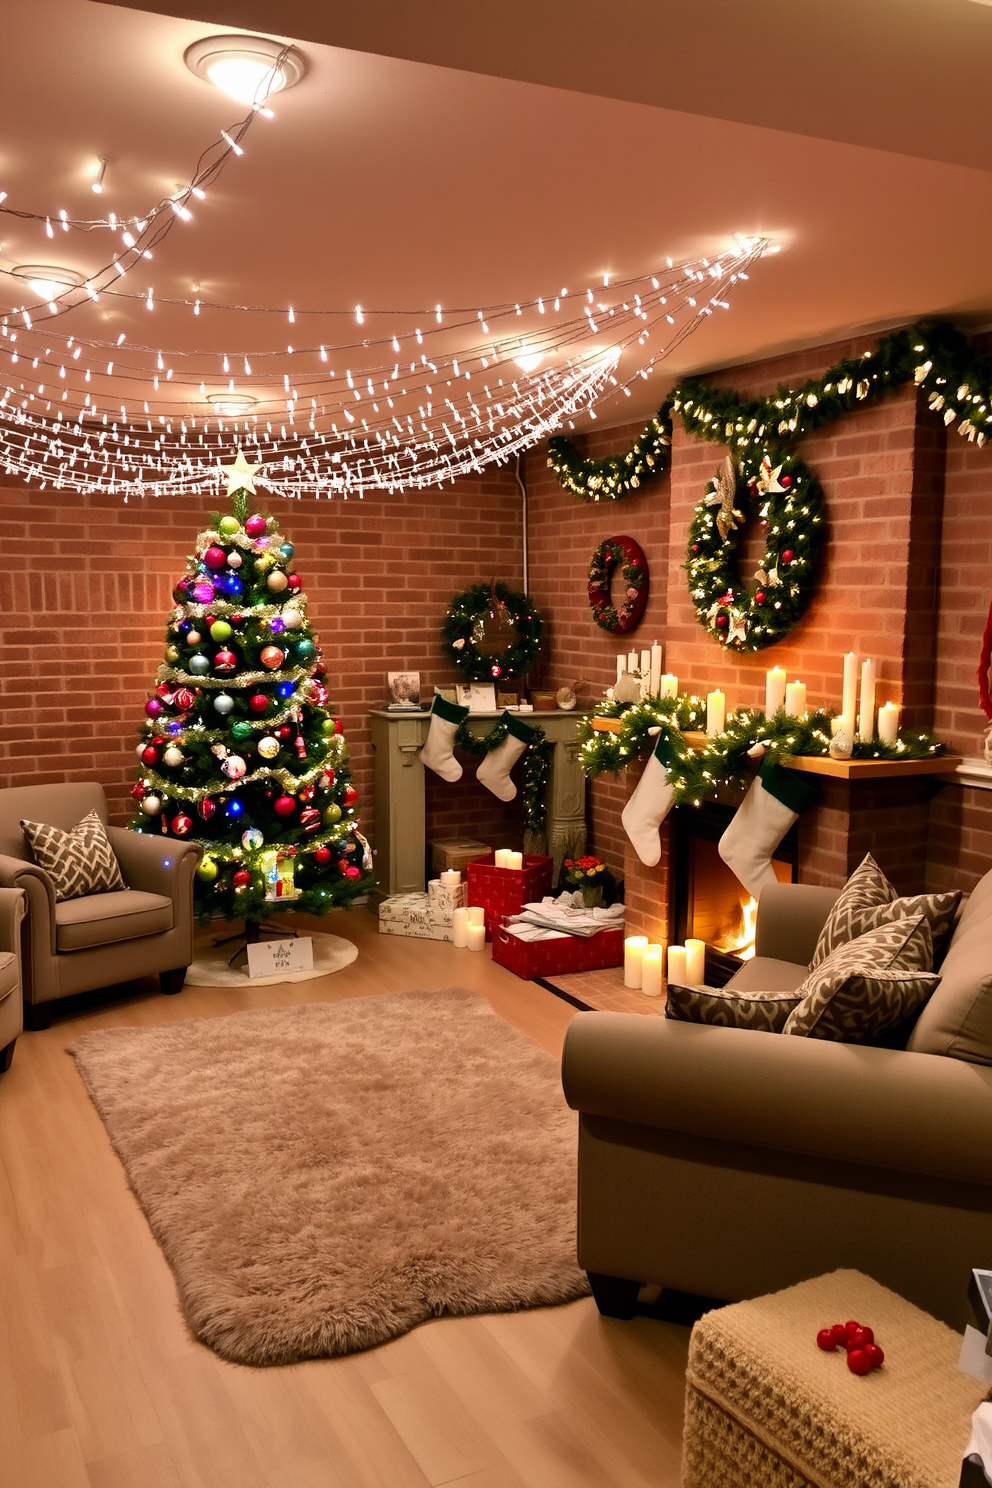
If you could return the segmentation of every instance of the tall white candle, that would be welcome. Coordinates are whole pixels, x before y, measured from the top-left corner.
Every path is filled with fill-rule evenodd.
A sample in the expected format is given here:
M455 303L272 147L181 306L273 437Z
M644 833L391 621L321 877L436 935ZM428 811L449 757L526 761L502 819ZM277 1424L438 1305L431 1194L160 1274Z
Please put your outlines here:
M726 705L725 694L719 690L707 694L707 715L706 732L711 738L723 732L725 721L725 709Z
M655 641L651 647L650 678L650 691L652 696L658 696L660 692L663 660L663 647Z
M627 659L626 654L622 653L617 655L617 674L616 681L619 683L626 670Z
M626 938L624 954L624 986L633 989L639 989L641 985L643 953L648 944L647 936L632 936Z
M642 958L642 972L641 989L644 994L651 997L659 997L662 989L662 965L663 953L661 945L649 944L644 948Z
M853 740L855 732L857 712L857 685L858 657L855 652L845 654L844 660L841 716L845 734Z
M467 922L469 926L476 925L484 925L485 917L485 909L481 906L470 906L466 908Z
M687 938L685 946L687 959L686 973L687 977L687 985L692 986L704 985L705 981L705 941L699 939Z
M485 948L486 938L485 925L469 925L467 932L467 948L472 951L483 951Z
M467 948L467 935L469 923L468 918L468 910L464 908L456 908L453 912L453 945L457 948Z
M785 694L785 705L786 713L791 716L801 717L807 712L806 697L806 684L798 680L786 685Z
M673 945L668 948L667 959L667 982L681 986L687 985L687 952L684 946Z
M635 650L628 653L627 662L627 668L628 672L633 673L638 670L638 652Z
M642 679L646 682L649 682L651 669L651 654L650 649L646 648L640 652L640 670Z
M876 662L872 659L865 659L861 669L860 707L858 725L858 737L863 742L871 742L875 735L875 712Z
M661 676L660 683L660 696L668 698L676 698L678 695L678 677L672 673L667 673Z
M894 703L888 702L880 707L878 711L878 737L881 742L888 745L895 745L898 738L900 707Z
M523 865L523 856L522 852L508 851L505 866L509 869L517 871L522 871Z
M770 720L785 704L787 676L784 669L776 665L766 673L766 690L765 713Z

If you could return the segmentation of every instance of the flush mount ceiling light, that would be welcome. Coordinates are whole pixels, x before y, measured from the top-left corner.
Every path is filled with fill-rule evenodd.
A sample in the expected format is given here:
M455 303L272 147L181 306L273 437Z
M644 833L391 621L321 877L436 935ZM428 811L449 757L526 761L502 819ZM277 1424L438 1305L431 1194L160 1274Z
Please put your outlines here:
M191 45L184 54L185 64L196 76L211 83L236 101L245 105L261 103L270 95L293 86L302 80L307 70L306 59L297 49L267 38L238 34L222 34L201 39Z
M515 364L528 374L535 370L542 362L544 358L542 353L523 353L514 358Z
M43 300L51 302L67 290L81 286L85 281L85 276L75 270L53 265L28 264L17 266L8 271L13 276L26 282L31 289Z
M236 418L249 414L257 405L258 400L248 395L228 394L208 395L208 401L212 406L215 412L222 416Z

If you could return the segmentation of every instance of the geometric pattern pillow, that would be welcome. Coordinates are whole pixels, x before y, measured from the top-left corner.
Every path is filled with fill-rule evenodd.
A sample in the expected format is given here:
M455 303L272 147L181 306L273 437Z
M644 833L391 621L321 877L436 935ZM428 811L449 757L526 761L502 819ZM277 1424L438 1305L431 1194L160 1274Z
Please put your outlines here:
M931 973L934 940L925 914L892 921L840 946L812 970L795 993L802 999L787 1021L782 1033L866 1043L920 1009L940 979Z
M737 1027L778 1033L782 1031L790 1014L799 1004L800 998L797 992L736 991L730 988L689 987L669 983L666 1018L717 1026Z
M897 892L869 853L848 880L835 903L821 932L810 968L817 965L844 940L853 938L844 934L844 928L853 912L872 909L892 903L897 897Z
M98 813L93 809L68 832L48 824L22 820L20 824L35 863L46 871L53 881L56 901L65 901L98 892L126 889L127 885L122 877L119 864Z
M821 932L811 964L813 969L841 945L879 927L891 919L924 914L929 922L933 940L934 960L939 964L954 928L955 919L962 895L959 891L937 894L924 894L899 898L872 906L860 906L850 901L844 903L844 893L836 903Z

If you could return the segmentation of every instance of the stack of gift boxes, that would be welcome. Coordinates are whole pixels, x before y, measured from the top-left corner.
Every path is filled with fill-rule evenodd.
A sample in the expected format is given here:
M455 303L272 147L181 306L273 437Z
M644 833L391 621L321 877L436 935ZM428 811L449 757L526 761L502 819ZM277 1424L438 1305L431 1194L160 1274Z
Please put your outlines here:
M459 871L451 870L443 873L441 878L428 881L428 892L397 895L383 901L379 909L379 933L452 942L453 938L454 911L467 906L467 888Z

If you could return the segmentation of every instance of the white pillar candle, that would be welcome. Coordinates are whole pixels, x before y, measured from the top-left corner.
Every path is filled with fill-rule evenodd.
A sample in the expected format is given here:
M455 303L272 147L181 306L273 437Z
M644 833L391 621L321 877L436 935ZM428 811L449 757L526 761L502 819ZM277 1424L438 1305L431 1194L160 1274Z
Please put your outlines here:
M687 985L687 952L684 946L673 945L668 948L667 959L667 979L668 983L682 986Z
M638 652L635 650L628 653L627 662L627 668L628 672L633 673L638 670Z
M638 990L641 986L643 950L648 946L648 940L646 936L632 936L625 939L624 958L624 987Z
M650 691L653 696L659 695L661 686L663 651L663 647L655 641L651 647L650 674Z
M485 919L485 909L481 906L470 906L466 908L467 922L468 926L475 926L484 925Z
M766 691L765 710L766 716L770 719L785 705L786 689L786 671L777 665L766 673Z
M896 744L898 736L900 712L900 707L894 703L888 702L880 707L878 713L878 737L880 742L889 745Z
M461 884L462 876L460 870L442 870L440 877L440 882L446 886L456 886Z
M831 737L835 737L845 725L845 719L843 715L834 717L830 721Z
M726 704L725 695L722 691L717 690L707 695L707 714L706 733L711 737L718 735L724 730Z
M843 683L841 715L845 732L852 741L855 734L857 711L857 684L858 658L855 652L845 654L844 660Z
M662 675L660 681L660 693L661 697L674 698L678 697L678 679L676 675L669 673Z
M865 659L861 669L860 707L858 725L858 737L863 742L871 742L875 735L875 710L876 662L872 659Z
M626 663L627 659L626 654L621 653L617 655L617 673L616 680L619 684L626 670Z
M785 694L785 711L790 716L801 717L807 712L806 701L806 684L798 680L786 685Z
M649 683L651 668L651 650L646 648L641 651L640 656L640 668L642 679Z
M685 946L687 962L686 969L687 985L692 986L704 985L705 981L705 957L706 943L701 939L687 938Z
M486 941L485 938L486 934L484 924L478 925L469 925L467 931L467 948L472 951L484 951Z
M642 956L642 970L641 989L644 994L651 997L657 997L661 995L662 985L662 962L663 954L661 945L649 944L644 948Z
M467 908L456 908L453 912L453 945L457 948L466 948L468 943L467 936L469 924Z
M507 860L510 853L510 849L497 849L494 856L495 860L494 866L498 868L506 868L508 864Z
M507 858L505 866L509 869L517 871L522 871L523 865L523 856L522 852L508 851Z

